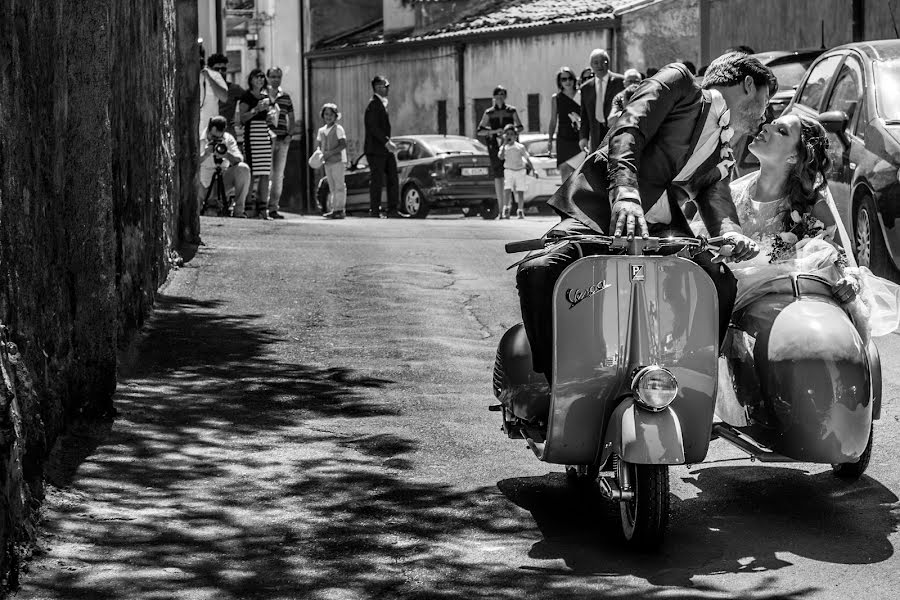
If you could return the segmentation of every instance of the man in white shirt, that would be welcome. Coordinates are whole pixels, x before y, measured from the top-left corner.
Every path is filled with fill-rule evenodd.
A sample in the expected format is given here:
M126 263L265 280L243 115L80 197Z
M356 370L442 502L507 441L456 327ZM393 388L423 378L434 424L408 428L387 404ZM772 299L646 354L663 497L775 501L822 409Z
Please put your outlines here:
M200 145L201 151L199 172L198 205L202 203L211 185L217 167L221 168L225 190L234 185L235 201L233 217L245 218L244 209L251 178L251 170L243 160L243 156L234 137L226 131L229 122L225 117L217 115L208 120L207 125L201 137ZM224 144L226 152L216 151L219 144ZM217 192L212 189L212 195Z
M584 151L589 154L597 149L608 131L608 119L610 112L613 98L624 89L624 81L622 75L609 71L609 55L604 49L594 49L590 56L590 67L595 76L583 84L580 89L581 93L581 113L580 136L579 144Z

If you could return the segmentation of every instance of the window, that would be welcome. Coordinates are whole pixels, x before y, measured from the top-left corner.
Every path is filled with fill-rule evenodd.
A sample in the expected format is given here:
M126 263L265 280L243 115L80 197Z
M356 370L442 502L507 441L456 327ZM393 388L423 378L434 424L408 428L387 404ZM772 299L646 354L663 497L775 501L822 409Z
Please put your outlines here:
M822 60L813 67L798 98L797 103L804 105L814 110L818 111L825 92L827 89L834 75L835 69L842 59L841 55L833 55Z
M826 105L824 111L839 110L845 112L849 118L848 125L852 122L862 97L862 84L863 78L861 66L855 58L849 56L840 69L830 98Z
M447 135L447 100L439 100L437 103L437 117L438 121L437 128L438 133L442 135Z
M528 94L527 99L527 118L528 122L526 130L534 132L540 131L540 94Z
M890 121L892 125L900 123L900 96L897 92L900 87L900 61L894 59L883 61L875 61L872 66L875 74L876 110L885 120Z
M398 161L405 161L412 160L412 152L414 144L410 141L404 140L399 141L395 141L397 148L397 152L396 157Z
M480 142L475 140L463 138L439 138L427 140L435 154L482 154L487 152L487 148Z
M550 155L549 140L545 138L525 143L526 149L531 156Z

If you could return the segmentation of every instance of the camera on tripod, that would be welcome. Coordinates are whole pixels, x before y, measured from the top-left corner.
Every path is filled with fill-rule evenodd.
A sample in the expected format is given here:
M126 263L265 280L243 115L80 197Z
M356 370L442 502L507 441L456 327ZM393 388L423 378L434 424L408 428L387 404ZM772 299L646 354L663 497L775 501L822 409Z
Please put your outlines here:
M216 142L213 148L215 154L214 157L214 163L218 165L222 163L223 157L228 151L227 145L223 142Z

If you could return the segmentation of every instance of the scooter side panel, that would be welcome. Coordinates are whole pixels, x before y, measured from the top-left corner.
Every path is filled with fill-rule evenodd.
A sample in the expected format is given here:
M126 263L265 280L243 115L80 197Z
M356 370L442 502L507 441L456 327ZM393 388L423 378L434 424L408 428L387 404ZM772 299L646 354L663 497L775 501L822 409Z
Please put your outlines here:
M709 442L717 381L717 297L713 283L702 269L690 261L672 256L594 256L575 261L560 277L554 290L554 369L551 405L544 461L561 464L592 464L599 459L604 436L613 411L629 388L632 371L639 366L657 364L670 369L679 383L679 392L671 407L680 419L686 462L699 462L705 457ZM635 293L640 296L637 308L643 311L644 332L629 339L629 313Z

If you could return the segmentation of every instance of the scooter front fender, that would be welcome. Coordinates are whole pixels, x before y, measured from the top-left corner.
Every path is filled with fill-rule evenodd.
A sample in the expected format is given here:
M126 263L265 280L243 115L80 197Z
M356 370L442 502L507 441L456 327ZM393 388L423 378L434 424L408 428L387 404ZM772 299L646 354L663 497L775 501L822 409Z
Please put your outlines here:
M633 398L627 398L616 407L610 419L603 446L601 465L614 453L627 462L638 464L685 464L685 455L682 428L677 415L670 407L658 412L652 412L638 406Z

